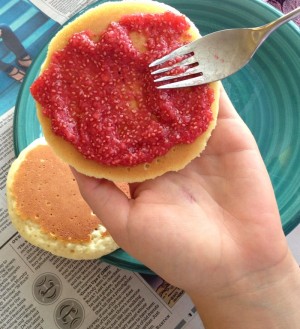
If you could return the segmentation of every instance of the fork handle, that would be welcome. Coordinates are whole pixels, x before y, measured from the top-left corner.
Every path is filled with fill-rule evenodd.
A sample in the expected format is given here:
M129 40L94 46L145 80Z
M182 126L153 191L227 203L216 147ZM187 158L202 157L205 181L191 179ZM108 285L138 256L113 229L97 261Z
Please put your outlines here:
M262 26L258 27L252 29L252 37L256 44L255 45L255 49L253 53L259 48L262 43L266 40L269 35L282 25L294 18L298 16L300 13L300 6L287 14L284 15L273 21Z
M282 25L291 20L299 15L300 15L300 7L297 8L279 18L274 21L267 24L261 27L263 29L266 31L265 34L264 39L268 37L272 32Z

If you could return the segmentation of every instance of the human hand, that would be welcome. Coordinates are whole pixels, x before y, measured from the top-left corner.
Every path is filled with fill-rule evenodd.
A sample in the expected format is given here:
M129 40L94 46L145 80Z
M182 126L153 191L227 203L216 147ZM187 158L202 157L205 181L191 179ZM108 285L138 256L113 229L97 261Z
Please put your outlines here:
M217 125L204 152L184 169L178 172L169 172L158 178L141 183L131 184L131 201L109 181L96 179L75 173L82 195L107 228L115 240L123 249L146 265L169 282L184 289L192 295L196 292L198 297L215 295L224 296L240 290L249 293L252 288L249 280L256 280L262 284L266 284L277 279L285 272L295 268L295 264L289 251L282 229L277 204L269 177L255 141L252 135L233 107L223 88L221 88L220 107Z

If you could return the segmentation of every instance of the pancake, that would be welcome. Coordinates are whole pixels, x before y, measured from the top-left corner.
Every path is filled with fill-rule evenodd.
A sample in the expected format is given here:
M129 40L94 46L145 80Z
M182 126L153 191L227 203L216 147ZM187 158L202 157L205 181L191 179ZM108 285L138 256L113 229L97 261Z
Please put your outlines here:
M55 155L52 149L41 137L24 149L13 163L9 171L7 179L7 198L9 215L13 224L22 237L30 243L56 255L72 259L96 259L117 249L117 245L99 219L93 213L81 196L75 179L68 165ZM129 197L129 188L127 183L118 185Z
M78 171L87 175L101 178L105 178L117 182L139 182L159 176L169 171L177 171L185 167L190 161L199 156L204 149L211 134L216 125L219 105L219 82L208 84L214 95L214 100L211 106L212 118L208 125L207 129L198 136L193 142L185 143L181 143L174 145L163 154L149 161L133 165L109 165L89 158L81 152L69 141L63 136L61 136L54 131L51 120L44 113L44 107L37 101L37 115L41 125L45 137L48 143L59 157L72 166ZM77 33L88 30L94 35L98 35L104 32L112 22L119 22L125 15L146 14L161 14L167 12L171 12L176 14L182 16L178 11L167 5L153 1L130 1L112 2L107 2L89 10L64 27L52 40L49 45L47 56L41 70L41 75L48 70L51 66L57 53L65 48L72 37ZM134 47L142 52L145 47L145 35L142 33L135 33L130 35ZM190 26L188 33L185 33L185 42L191 41L200 37L200 33L194 24L187 17L186 19ZM108 140L107 152L111 151ZM139 135L135 137L139 140ZM187 128L188 131L193 128ZM60 113L56 115L59 117Z

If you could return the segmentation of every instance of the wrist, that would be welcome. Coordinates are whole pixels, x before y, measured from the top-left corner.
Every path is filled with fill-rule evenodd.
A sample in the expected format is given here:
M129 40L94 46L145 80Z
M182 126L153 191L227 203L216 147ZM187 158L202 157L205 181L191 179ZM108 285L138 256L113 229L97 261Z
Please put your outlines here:
M190 295L198 311L206 329L231 329L235 328L252 329L293 329L300 325L300 270L294 259L290 256L282 264L278 265L273 268L248 275L237 282L209 295L203 295L195 293L191 293Z

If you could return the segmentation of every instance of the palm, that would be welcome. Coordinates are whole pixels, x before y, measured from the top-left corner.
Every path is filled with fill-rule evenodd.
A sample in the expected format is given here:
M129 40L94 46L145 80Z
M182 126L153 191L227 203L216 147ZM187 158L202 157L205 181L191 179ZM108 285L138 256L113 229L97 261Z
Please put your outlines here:
M274 221L274 217L279 219L276 205L269 179L253 138L238 116L233 113L221 111L218 121L218 125L204 153L179 173L169 173L155 180L134 186L133 192L135 200L130 212L128 224L128 231L135 245L128 249L140 259L146 258L152 268L159 262L159 269L168 272L170 264L174 264L174 258L178 258L178 263L186 262L186 269L193 265L195 257L204 259L202 263L203 268L220 269L214 273L224 278L223 262L238 263L237 269L241 267L241 263L245 264L244 270L249 271L249 263L254 271L260 266L269 266L265 262L265 257L270 262L276 261L276 256L281 257L282 253L276 252L268 237L275 235L281 236L280 221ZM236 280L244 274L241 272L233 274L232 280ZM202 278L203 285L207 286L206 277ZM211 271L206 271L210 274L207 278L211 282ZM218 285L217 277L213 282ZM173 273L178 273L174 267Z
M110 213L111 220L105 221L106 226L120 245L131 254L145 263L175 285L188 289L187 284L191 287L199 281L199 277L192 274L203 273L201 280L203 290L219 288L242 278L245 272L254 272L278 262L286 251L275 200L269 179L253 138L243 123L227 102L227 99L222 96L220 112L217 126L204 153L179 173L168 173L154 180L132 185L133 198L128 206L122 198L120 215ZM189 273L188 269L195 265L195 259L201 259L199 271ZM100 216L104 219L109 214L98 207ZM111 194L111 199L105 203L111 203L116 196ZM181 268L187 268L186 273L181 273ZM232 268L228 272L228 263L232 264ZM88 197L93 209L93 201Z

